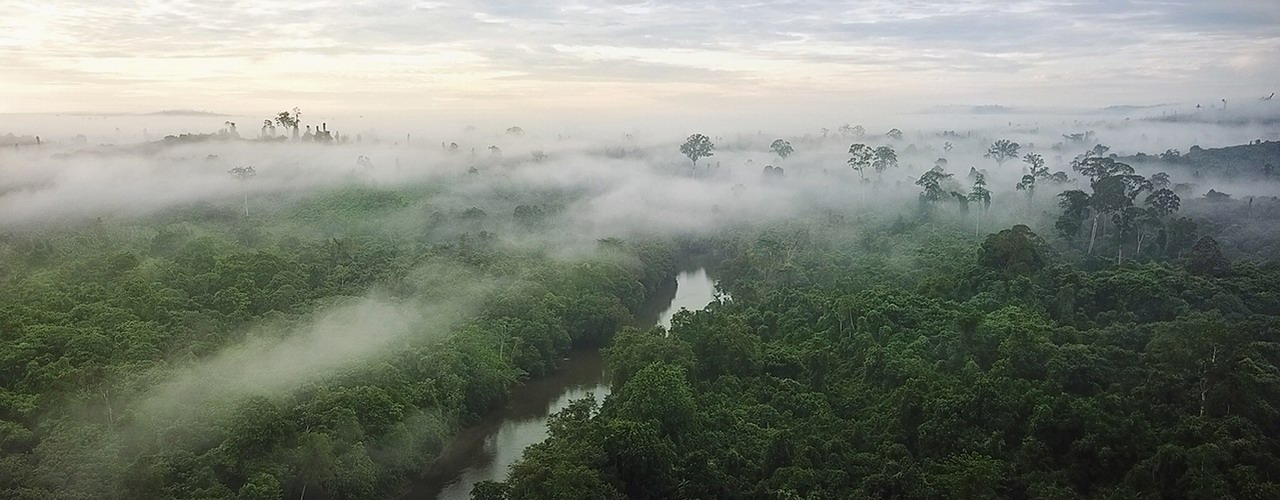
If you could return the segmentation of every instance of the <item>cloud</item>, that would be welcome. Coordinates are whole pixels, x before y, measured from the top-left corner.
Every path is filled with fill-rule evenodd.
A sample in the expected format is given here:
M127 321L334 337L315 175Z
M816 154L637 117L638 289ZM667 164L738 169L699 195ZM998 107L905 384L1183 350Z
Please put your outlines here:
M110 111L190 107L252 113L260 102L285 102L337 112L489 108L494 96L502 96L504 108L546 113L580 95L594 95L607 106L607 94L656 97L692 90L775 98L828 96L833 92L914 105L922 99L943 103L967 99L990 83L996 95L1015 104L1049 98L1096 106L1144 96L1155 101L1182 99L1223 88L1263 88L1278 79L1280 69L1254 62L1280 51L1280 8L1272 2L1233 1L971 0L938 2L877 0L853 3L800 0L754 2L569 0L552 2L445 0L410 3L383 1L345 2L325 0L296 4L248 2L55 2L17 5L0 23L0 64L18 74L0 83L1 112ZM1088 88L1066 94L1042 87L1046 79ZM711 98L707 109L731 109L739 103ZM341 94L365 96L344 103Z

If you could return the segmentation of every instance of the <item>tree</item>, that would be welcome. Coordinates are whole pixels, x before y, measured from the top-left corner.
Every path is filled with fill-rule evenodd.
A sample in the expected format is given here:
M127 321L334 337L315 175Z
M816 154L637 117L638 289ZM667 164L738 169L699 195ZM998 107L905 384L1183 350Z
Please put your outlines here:
M615 335L611 346L603 352L609 366L609 375L616 388L621 386L642 369L655 363L666 363L689 370L694 364L694 355L688 343L681 339L667 335L661 328L642 330L634 328L624 328Z
M941 200L946 193L942 186L942 182L951 178L954 174L947 173L940 167L935 167L923 174L914 184L921 186L924 190L920 195L920 199L925 202L934 203Z
M240 167L235 167L227 172L243 183L256 175L256 169L252 166L244 166ZM247 186L244 186L244 210L246 218L249 214L249 210L247 202Z
M228 120L223 123L226 125L224 132L228 137L235 139L239 139L240 137L236 127L236 123Z
M979 230L981 218L989 208L991 203L991 197L990 192L986 187L985 176L979 173L976 177L972 190L968 196L969 201L979 203L978 210L975 219L975 235Z
M643 368L621 386L617 392L610 397L619 415L638 422L655 424L662 436L675 437L686 431L695 422L696 410L696 403L684 369L667 363L657 362Z
M1099 158L1104 157L1110 149L1109 146L1101 144L1095 144L1092 148L1076 158L1077 160L1087 158Z
M1028 274L1037 271L1045 266L1047 244L1026 225L1017 225L1009 229L1004 229L997 233L988 235L980 247L979 263L984 266L1013 274Z
M1050 177L1048 169L1045 165L1045 161L1038 153L1028 153L1023 156L1023 162L1028 164L1028 174L1036 178L1046 178Z
M1142 246L1149 232L1160 227L1162 223L1161 219L1152 208L1144 208L1137 214L1134 225L1137 232L1134 255L1140 257Z
M1036 184L1036 176L1029 174L1024 174L1019 182L1015 186L1016 189L1026 191L1028 203L1030 206L1033 202L1034 193Z
M770 144L770 149L782 159L784 160L794 152L794 149L789 142L782 139L777 139Z
M1177 211L1180 207L1180 199L1178 195L1172 191L1166 188L1160 188L1152 192L1145 198L1145 202L1153 211L1157 216L1163 218Z
M896 128L893 128L886 133L886 137L890 139L895 141L903 139L903 132Z
M1018 156L1020 145L1007 139L1001 139L994 142L989 148L984 157L996 159L998 166L1002 166L1005 162Z
M1135 254L1139 254L1148 229L1162 228L1168 216L1177 211L1180 206L1180 197L1168 188L1161 188L1151 192L1144 200L1146 207L1136 220L1138 232Z
M847 162L853 170L857 171L861 180L865 181L864 173L865 169L871 167L876 156L874 149L862 143L854 143L849 148L848 152L851 156Z
M840 126L838 130L841 136L852 136L858 138L862 138L865 134L865 128L860 125L852 127L847 123Z
M947 142L944 142L943 148L945 152L949 152L954 148L953 144L949 141L945 141Z
M1149 190L1150 184L1141 176L1129 174L1120 174L1104 177L1092 183L1093 193L1090 197L1090 205L1094 212L1088 253L1092 253L1098 231L1098 223L1101 216L1120 212L1131 206L1135 198L1144 191ZM1119 237L1123 234L1121 230Z
M1221 277L1230 272L1231 263L1222 253L1220 248L1216 241L1211 236L1202 236L1187 253L1186 269L1192 274L1215 277Z
M516 136L520 136L524 135L525 131L521 127L517 126L513 126L508 128L505 132L509 135Z
M295 477L301 484L299 499L305 499L308 488L323 491L324 485L332 479L338 466L334 452L332 439L327 434L307 432L299 437L299 446L295 451Z
M713 156L715 147L711 140L706 136L702 134L694 134L689 136L685 142L680 147L680 151L691 160L694 169L696 169L697 159Z
M1222 202L1230 199L1231 195L1223 192L1218 191L1214 189L1210 189L1204 196L1206 200L1214 202Z
M1117 211L1112 216L1112 220L1117 230L1117 263L1121 262L1123 257L1123 237L1126 232L1133 232L1142 217L1146 211L1142 208L1131 205Z
M1084 220L1088 215L1090 208L1090 195L1082 190L1068 190L1059 194L1059 203L1062 213L1055 223L1055 227L1061 235L1067 238L1073 238L1077 236Z
M1163 172L1159 172L1152 175L1150 179L1153 189L1159 190L1171 187L1171 180L1169 175Z
M292 113L289 111L281 111L274 119L274 121L284 128L292 131L292 138L296 140L299 136L300 113L300 109L296 107L292 109Z
M1088 156L1072 161L1072 169L1088 177L1094 182L1098 181L1105 178L1117 175L1129 175L1134 173L1134 169L1130 165L1116 161L1112 158L1096 156Z
M877 174L883 174L884 171L890 168L895 168L899 165L896 153L892 147L888 146L880 146L874 149L874 158L872 165Z

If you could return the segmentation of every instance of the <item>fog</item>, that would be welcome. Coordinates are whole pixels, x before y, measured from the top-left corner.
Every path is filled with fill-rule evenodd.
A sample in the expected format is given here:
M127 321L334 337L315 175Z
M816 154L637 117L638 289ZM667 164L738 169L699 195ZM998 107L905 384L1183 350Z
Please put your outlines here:
M0 149L0 231L22 233L153 216L162 211L197 206L233 213L248 210L247 220L286 213L291 202L348 185L379 189L429 189L433 194L431 206L415 205L389 212L380 220L355 222L419 232L434 214L455 214L474 207L487 213L484 225L508 245L547 249L566 256L588 254L597 239L710 235L727 227L761 225L823 210L888 214L915 212L920 188L914 182L941 157L952 177L943 188L965 194L972 184L971 169L984 172L994 201L986 220L975 220L976 232L1020 222L1049 231L1058 190L1088 187L1068 165L1074 157L1101 143L1119 156L1280 140L1279 107L1267 102L1242 113L1188 112L1181 121L1166 121L1169 109L1143 109L1134 117L1103 111L1090 116L1022 113L933 112L903 115L902 139L891 139L878 130L891 120L874 117L861 138L833 123L797 134L734 130L655 130L575 136L552 130L528 130L520 136L501 129L469 129L435 137L388 131L330 145L246 138L257 135L240 128L241 139L215 134L226 122L222 116L63 116L5 122L17 137L42 135L41 143ZM265 345L253 337L160 386L158 400L206 396L186 386L193 380L205 384L227 373L235 377L207 385L250 394L290 386L336 368L337 363L370 355L426 318L385 300L367 297L356 303L337 306L279 343ZM1050 172L1064 171L1072 179L1063 186L1043 186L1030 211L1015 187L1027 166L1015 158L1001 167L983 154L997 138L1021 142L1021 153L1041 153ZM1157 161L1137 164L1140 173L1168 172L1173 183L1187 183L1198 197L1211 188L1241 197L1278 195L1275 184L1228 179ZM880 174L867 171L865 183L846 165L850 143L894 147L899 165ZM694 165L677 149L685 134L704 131L716 144L715 153ZM552 205L550 218L531 229L519 227L510 215L518 205ZM204 136L136 141L142 127L157 135L166 132L196 131ZM783 159L768 150L771 142L780 138L791 142L796 152ZM228 174L229 169L252 165L257 175L243 180ZM112 126L119 130L116 143L95 145ZM782 176L764 175L766 165L785 169ZM473 228L439 228L444 237ZM76 140L82 126L94 140ZM1087 133L1084 139L1073 141L1065 136ZM326 126L342 131L342 121Z
M229 409L224 403L254 396L280 396L307 384L318 382L321 377L340 373L386 353L400 339L411 336L417 338L443 338L474 310L483 287L482 283L469 283L470 289L461 289L458 283L451 283L452 298L437 297L429 303L407 303L377 296L339 300L344 303L322 309L315 317L299 326L263 325L247 333L245 340L181 371L152 390L140 407L143 426Z
M578 130L528 127L518 135L501 126L435 129L362 118L326 120L322 125L341 134L333 145L263 137L252 126L238 125L238 138L224 130L230 121L252 125L252 118L199 115L133 116L20 116L2 123L15 139L0 149L0 236L44 235L100 225L162 226L181 223L187 210L237 222L241 227L288 226L292 233L328 238L374 228L383 233L443 242L477 230L494 234L500 244L570 260L592 258L598 239L710 237L732 228L761 228L808 214L837 213L880 218L919 216L921 175L945 159L944 191L967 195L981 171L993 198L990 211L980 216L949 198L938 201L936 216L973 226L975 237L1020 223L1048 235L1058 212L1056 193L1068 189L1088 189L1088 179L1071 170L1071 160L1100 144L1121 157L1280 140L1280 107L1265 101L1244 111L1190 110L1184 105L1132 111L1071 112L949 109L860 118L787 130L755 128L696 129L683 126ZM373 289L363 296L337 298L301 319L248 325L229 346L157 374L137 400L137 421L127 432L146 443L157 437L150 428L185 419L227 418L228 403L254 397L279 397L390 353L405 339L446 338L498 290L520 289L523 283L497 282L426 263L405 279L408 290ZM1191 201L1214 189L1241 199L1279 195L1278 184L1153 159L1133 164L1140 174L1168 173L1173 184L1183 184L1184 210L1212 211ZM431 194L386 208L374 219L348 220L338 214L298 212L309 200L347 189ZM851 143L893 147L898 166L859 175L847 164ZM1021 154L1040 153L1050 172L1064 172L1070 180L1060 184L1042 183L1032 199L1014 187L1026 172ZM705 133L715 144L714 155L690 162L679 145L693 133ZM1000 165L984 154L999 138L1020 142L1019 157ZM1274 231L1273 223L1243 221L1216 208L1219 223L1240 225L1239 233ZM795 152L782 158L769 148L776 139L790 142ZM537 207L539 217L522 221L519 207ZM231 176L232 169L252 166L254 176ZM412 417L437 426L431 415ZM901 138L886 136L890 129L901 130ZM859 137L850 125L866 129Z
M161 135L213 133L225 127L223 116L46 116L5 121L8 131L19 137L41 136L41 145L24 144L0 149L0 227L17 227L103 218L138 216L194 203L232 204L247 194L250 209L265 200L347 185L390 187L424 184L440 190L460 208L511 209L490 197L523 187L580 194L566 213L568 234L594 238L614 233L699 231L725 222L787 216L803 206L855 204L860 190L873 187L876 195L910 200L917 189L912 183L940 157L948 159L948 170L961 178L973 167L985 171L996 195L1017 183L1024 165L1015 160L1001 169L982 155L996 138L1020 142L1022 153L1041 153L1051 171L1069 171L1070 160L1097 143L1120 155L1218 147L1280 139L1274 120L1280 106L1264 100L1245 111L1193 110L1170 122L1168 108L1140 109L1132 116L1100 111L1092 115L968 112L929 112L866 119L865 137L840 136L841 123L817 124L809 130L599 130L577 135L560 130L527 130L523 136L506 135L501 128L460 130L433 134L403 129L372 131L364 118L351 125L325 121L329 129L342 130L343 144L325 145L249 140L259 132L241 124L238 141L212 136L162 140ZM870 187L851 182L847 150L852 142L891 146L897 150L900 167L881 174ZM696 173L676 148L685 135L704 132L717 144L714 156L700 160ZM784 160L769 152L769 143L779 137L793 143L796 153ZM229 168L255 166L256 176L244 182L226 174ZM766 179L760 174L766 164L785 168L785 179ZM1230 188L1245 194L1269 194L1265 187L1246 184ZM1070 143L1063 135L1091 132L1087 140ZM891 127L904 132L898 141L883 136ZM144 128L154 141L143 142ZM456 152L444 149L457 142Z

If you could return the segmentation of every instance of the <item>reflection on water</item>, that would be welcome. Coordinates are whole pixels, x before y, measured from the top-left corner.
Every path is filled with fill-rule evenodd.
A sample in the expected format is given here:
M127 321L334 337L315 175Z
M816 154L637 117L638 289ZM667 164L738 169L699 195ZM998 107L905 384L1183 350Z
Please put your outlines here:
M598 350L574 351L556 373L529 382L513 390L512 396L503 408L486 416L480 421L461 431L447 447L423 481L423 486L408 498L467 499L475 483L487 480L500 480L506 477L508 467L519 459L525 448L547 438L547 417L565 408L570 401L592 394L600 401L609 393L609 387L603 375L603 360Z
M708 277L705 269L701 268L694 271L683 272L678 275L675 295L668 307L663 310L656 324L669 328L671 320L675 313L683 309L696 310L701 309L713 300L715 291L713 281Z
M570 401L592 394L601 402L610 391L604 372L604 363L598 350L580 350L572 352L560 363L561 369L552 374L526 383L512 390L511 396L504 407L484 416L481 420L462 430L446 447L430 468L405 495L405 499L467 499L474 485L480 481L505 479L509 467L520 458L525 448L546 439L548 416L566 407ZM681 309L699 310L714 299L714 282L702 268L680 273L674 281L658 290L636 317L638 324L670 326L670 318Z

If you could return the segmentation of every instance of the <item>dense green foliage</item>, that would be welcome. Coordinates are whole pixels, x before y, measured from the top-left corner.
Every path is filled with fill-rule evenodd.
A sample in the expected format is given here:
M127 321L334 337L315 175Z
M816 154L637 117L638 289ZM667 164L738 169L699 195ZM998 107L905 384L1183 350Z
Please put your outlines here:
M701 311L678 313L669 333L632 331L617 337L607 355L614 378L614 393L603 402L582 400L553 419L551 439L530 448L506 483L481 483L476 498L848 498L871 497L954 498L1278 498L1280 487L1280 264L1238 262L1210 273L1188 271L1180 261L1132 263L1090 271L1079 269L1022 226L988 236L977 251L956 234L928 225L893 224L863 232L836 220L721 241L730 259L718 270L719 287L730 296Z
M551 439L530 448L507 482L477 485L480 498L644 498L1071 497L1280 498L1280 345L1280 198L1232 196L1129 165L1100 145L1072 161L1073 181L1032 152L1015 194L974 168L949 174L942 157L912 185L889 176L919 154L911 144L902 151L858 143L850 147L849 166L877 172L856 203L842 201L838 182L806 194L815 173L803 170L791 184L771 165L766 186L722 183L709 164L694 180L656 177L653 184L712 201L705 213L664 227L656 220L690 215L691 205L646 201L633 207L594 180L555 188L497 168L388 189L360 185L252 197L247 187L232 203L194 202L141 217L9 226L0 235L0 498L368 498L397 495L460 428L499 406L519 382L553 372L570 348L606 346L613 393L604 401L581 400L551 420ZM704 310L676 315L669 330L629 328L675 274L677 259L710 255L723 297ZM1200 151L1133 162L1196 169L1221 152ZM594 225L634 237L582 242L574 232ZM694 163L713 154L709 137L693 135L686 155ZM1240 151L1252 163L1275 146L1265 142ZM1018 144L1006 141L997 165L1017 157ZM641 228L615 228L638 214ZM779 138L779 158L795 152Z
M503 246L486 228L518 222L496 217L477 222L466 207L434 206L428 191L349 188L283 201L256 201L253 218L240 217L237 207L186 207L144 219L12 232L0 239L0 498L300 498L366 498L395 492L404 476L417 474L459 425L502 402L513 383L548 372L572 346L603 343L675 271L673 245L604 240L582 258L561 260L539 251ZM254 367L234 360L263 353L287 357L290 366L263 376L220 372L208 366ZM349 326L324 311L361 312L369 297L384 305ZM431 319L406 321L402 332L377 323L396 323L393 312L431 311ZM307 338L326 343L314 352L337 352L350 359L315 360L305 356ZM326 337L313 332L333 320L351 330ZM385 344L372 351L360 345L380 339ZM364 329L393 332L376 338Z
M1210 148L1206 149L1195 146L1185 153L1171 149L1157 155L1149 155L1142 153L1125 158L1125 160L1140 163L1157 163L1184 166L1194 169L1197 179L1202 175L1213 175L1229 179L1276 179L1280 174L1276 169L1280 153L1280 141L1258 141L1253 143L1219 148Z

